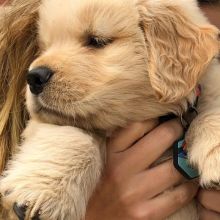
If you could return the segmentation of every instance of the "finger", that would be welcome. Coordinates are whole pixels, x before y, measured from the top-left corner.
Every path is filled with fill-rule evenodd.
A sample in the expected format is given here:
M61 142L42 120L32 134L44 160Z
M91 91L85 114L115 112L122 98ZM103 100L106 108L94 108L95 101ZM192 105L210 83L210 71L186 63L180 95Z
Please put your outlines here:
M131 173L135 172L139 172L147 168L161 156L165 151L169 149L174 142L181 137L183 133L183 129L181 125L178 120L172 120L157 127L126 151L120 156L121 163L120 165L122 170L127 170Z
M135 189L137 189L138 190L134 193L137 195L138 193L140 196L143 195L148 198L152 198L157 195L173 186L178 185L183 181L185 180L183 176L177 171L173 165L173 161L168 161L164 163L147 171L143 172L136 176L134 180ZM158 179L159 176L159 181L154 181Z
M207 209L217 212L219 212L220 214L220 193L219 191L211 190L203 190L202 188L199 192L198 197L199 202Z
M158 122L157 120L150 120L142 122L137 122L132 124L126 128L115 131L112 136L108 142L107 147L110 153L116 153L121 152L125 150L131 146L131 145L142 137L147 133L157 126Z
M200 209L199 207L199 220L220 220L220 214L217 213L206 209L201 207Z
M191 201L196 194L198 189L197 185L191 182L190 183L186 183L181 185L177 187L172 191L163 194L147 202L146 202L145 206L148 207L148 211L152 212L147 214L149 218L149 219L153 220L160 219L164 219L169 216L176 212L178 210L183 207ZM162 210L159 213L158 210Z

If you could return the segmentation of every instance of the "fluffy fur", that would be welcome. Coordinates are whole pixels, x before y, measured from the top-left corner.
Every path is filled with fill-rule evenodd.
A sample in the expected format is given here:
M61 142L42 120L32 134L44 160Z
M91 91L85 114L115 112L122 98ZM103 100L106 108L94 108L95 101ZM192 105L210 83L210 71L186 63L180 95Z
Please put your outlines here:
M181 116L187 109L187 105L195 101L195 87L200 81L203 89L202 97L199 104L199 115L191 126L187 136L187 141L190 146L190 157L192 164L198 168L201 175L201 183L207 186L219 184L219 154L220 136L218 131L220 114L219 93L217 83L219 65L216 60L220 47L218 36L219 30L210 24L201 13L194 0L122 0L105 1L99 0L60 0L14 0L1 17L0 49L1 67L1 75L5 81L13 83L10 87L6 85L1 88L4 95L1 100L3 106L0 116L2 123L0 128L3 162L7 156L3 150L17 142L20 132L24 126L22 122L25 111L15 111L23 105L22 93L25 87L25 71L41 66L47 66L55 73L40 95L34 97L27 87L27 105L31 118L23 135L23 140L17 152L10 162L0 184L3 204L8 211L7 219L16 219L10 211L15 201L20 205L28 204L27 219L31 218L40 210L40 219L81 220L85 213L88 200L100 177L104 161L104 143L106 134L116 128L124 126L133 121L140 121L157 117L170 113ZM195 204L193 202L170 218L176 220L197 219ZM89 44L92 37L108 43L102 48L96 48ZM18 19L14 19L14 15L19 15Z

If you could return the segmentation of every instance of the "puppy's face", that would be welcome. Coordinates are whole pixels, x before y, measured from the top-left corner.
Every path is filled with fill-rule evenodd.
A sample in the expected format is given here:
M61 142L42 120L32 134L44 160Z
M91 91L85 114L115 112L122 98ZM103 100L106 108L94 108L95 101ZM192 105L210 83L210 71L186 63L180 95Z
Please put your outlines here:
M193 85L183 88L178 97L172 98L170 94L166 94L168 89L172 94L173 85L166 81L160 81L168 70L166 65L174 65L170 70L171 75L176 64L173 57L168 61L163 61L162 56L167 56L166 45L160 45L164 39L160 32L160 26L152 20L147 21L146 14L152 12L143 10L149 7L133 0L115 0L111 1L89 0L44 0L39 12L39 35L40 55L32 64L27 77L29 86L27 93L28 107L32 116L44 121L60 124L67 124L106 129L116 126L124 125L129 120L140 120L158 116L175 110L174 105L182 108L185 103L183 99L192 92L199 75L204 71L205 64L198 69L191 78L193 78ZM214 45L214 29L206 31L209 43ZM214 53L208 56L204 55L204 61L210 61ZM158 60L162 62L164 73L160 72ZM178 43L178 32L175 36L169 36ZM176 73L176 79L182 77L180 73ZM174 8L169 13L179 13ZM172 56L178 56L174 51ZM192 42L193 47L198 48ZM169 63L172 59L174 64ZM158 37L158 45L156 40Z

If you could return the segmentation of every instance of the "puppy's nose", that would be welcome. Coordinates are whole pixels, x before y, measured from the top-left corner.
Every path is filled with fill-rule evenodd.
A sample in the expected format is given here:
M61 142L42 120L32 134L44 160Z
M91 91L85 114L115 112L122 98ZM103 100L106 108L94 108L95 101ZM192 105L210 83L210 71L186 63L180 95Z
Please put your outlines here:
M34 95L38 95L42 92L45 85L50 79L52 77L53 73L53 71L47 67L37 67L39 68L32 69L32 70L28 72L27 77L27 82L29 85L31 91Z

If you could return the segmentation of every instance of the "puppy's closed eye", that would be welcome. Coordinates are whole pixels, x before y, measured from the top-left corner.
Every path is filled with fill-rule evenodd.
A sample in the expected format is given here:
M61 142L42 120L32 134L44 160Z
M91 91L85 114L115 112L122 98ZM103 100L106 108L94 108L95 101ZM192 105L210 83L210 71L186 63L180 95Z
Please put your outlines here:
M103 38L95 36L89 36L87 42L86 46L93 48L103 48L109 44L110 44L114 41L111 39L107 38Z

